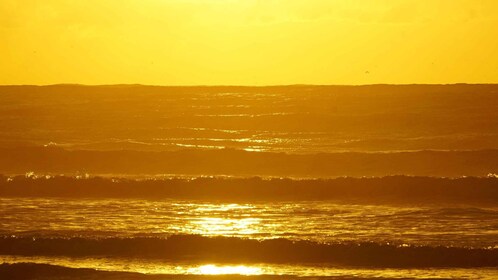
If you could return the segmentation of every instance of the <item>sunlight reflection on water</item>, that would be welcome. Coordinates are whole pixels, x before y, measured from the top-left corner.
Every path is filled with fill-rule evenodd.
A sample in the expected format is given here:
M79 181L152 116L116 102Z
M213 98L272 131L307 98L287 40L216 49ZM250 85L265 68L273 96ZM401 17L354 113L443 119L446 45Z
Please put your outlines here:
M228 236L261 239L285 238L293 240L308 240L320 242L393 242L401 244L420 244L460 246L495 247L498 234L498 208L447 208L436 206L401 206L338 204L331 202L312 202L314 201L257 203L246 204L172 200L108 199L12 198L0 198L0 232L7 230L9 234L21 234L25 232L32 234L54 236L102 236L106 237L167 236L174 234L198 234L206 236Z
M244 235L257 234L258 230L254 228L255 225L260 223L261 219L255 218L229 219L221 218L204 217L196 221L191 222L196 228L190 231L195 234L210 235L229 235L233 232L236 231L238 235Z
M211 264L207 265L203 265L193 268L187 269L187 274L214 275L237 274L242 275L259 275L263 274L263 270L261 268L253 266L238 265L236 266L221 266Z
M96 257L92 258L76 258L41 256L34 257L22 256L12 256L0 255L0 263L32 263L58 265L73 268L91 268L103 271L111 271L134 272L148 274L191 275L272 275L276 277L280 276L284 279L288 279L287 276L310 277L342 277L387 279L456 279L497 279L498 268L436 268L414 269L380 268L340 267L318 265L302 265L296 264L292 265L280 264L216 264L212 263L197 264L175 263L151 260Z

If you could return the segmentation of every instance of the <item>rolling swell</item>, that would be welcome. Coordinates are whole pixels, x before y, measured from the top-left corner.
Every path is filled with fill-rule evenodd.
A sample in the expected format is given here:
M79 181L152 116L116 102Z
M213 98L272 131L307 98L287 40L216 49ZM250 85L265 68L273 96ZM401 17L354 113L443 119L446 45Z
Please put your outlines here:
M209 178L202 177L190 179L180 178L158 179L140 179L106 178L99 177L87 178L60 176L51 177L39 176L24 176L8 177L0 175L0 196L35 197L59 197L146 198L159 199L163 198L240 201L279 201L332 200L356 202L370 202L374 203L391 202L396 203L413 202L422 203L426 202L465 203L482 203L494 205L498 204L498 177L480 178L471 177L451 179L445 178L398 176L393 176L374 178L349 178L296 180L279 178L265 179L257 177L249 178Z
M353 152L336 152L312 154L290 154L270 152L250 152L232 149L210 150L187 150L154 152L127 150L110 151L69 150L51 146L47 147L34 147L0 148L0 170L6 174L23 174L28 171L58 174L62 173L121 174L187 174L195 176L202 175L268 176L299 177L347 177L403 175L447 177L476 176L485 176L489 173L496 173L498 165L498 150L446 151L425 151L377 153Z
M205 237L194 235L173 235L166 239L158 238L105 238L101 239L75 238L45 238L5 236L0 239L0 254L9 255L40 256L69 256L73 257L94 256L119 257L132 257L182 261L234 262L255 263L261 262L270 263L317 263L333 265L406 268L415 267L494 267L498 266L498 249L416 246L369 243L362 243L358 244L350 243L326 244L307 241L295 241L284 239L266 240L262 241L229 237Z

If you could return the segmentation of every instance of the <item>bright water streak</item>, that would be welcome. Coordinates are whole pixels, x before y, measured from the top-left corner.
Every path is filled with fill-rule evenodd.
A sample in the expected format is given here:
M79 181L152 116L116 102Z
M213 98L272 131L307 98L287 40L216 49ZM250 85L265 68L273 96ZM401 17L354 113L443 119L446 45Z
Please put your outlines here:
M424 206L395 206L340 204L329 202L283 202L239 204L212 203L195 201L163 200L156 201L132 199L66 199L44 198L0 198L0 234L9 235L69 236L100 237L167 236L173 234L197 234L207 236L230 236L259 239L282 238L335 243L340 242L389 242L399 244L470 247L498 247L498 208L492 208Z
M467 268L437 268L415 269L381 268L369 268L337 267L318 265L255 264L246 265L232 264L173 263L161 261L135 259L103 258L83 258L49 257L0 256L0 263L27 263L50 264L73 268L90 268L105 271L136 272L147 274L186 275L223 275L232 274L252 276L257 275L283 276L281 279L289 279L288 276L307 277L340 277L366 279L460 279L495 279L498 275L498 268L481 268L477 269Z

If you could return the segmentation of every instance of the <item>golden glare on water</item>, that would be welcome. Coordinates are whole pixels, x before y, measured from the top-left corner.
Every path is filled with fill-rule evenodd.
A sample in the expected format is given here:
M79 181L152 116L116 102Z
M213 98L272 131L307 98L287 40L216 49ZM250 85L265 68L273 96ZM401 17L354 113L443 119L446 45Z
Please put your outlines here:
M229 235L232 233L248 235L258 233L258 230L253 227L259 223L261 219L255 218L231 219L215 217L205 217L191 223L195 225L195 228L191 232L196 234L211 235Z
M244 275L260 275L263 273L262 269L257 267L251 266L240 265L236 266L220 266L209 264L208 265L204 265L194 268L189 269L188 273L194 274L211 275L235 274Z
M210 236L218 236L222 235L226 236L237 235L252 235L260 233L260 228L262 219L253 216L254 205L228 204L210 204L196 205L192 204L194 209L193 211L197 217L191 220L186 226L185 230L192 234L198 234ZM234 214L242 210L247 212L242 216Z

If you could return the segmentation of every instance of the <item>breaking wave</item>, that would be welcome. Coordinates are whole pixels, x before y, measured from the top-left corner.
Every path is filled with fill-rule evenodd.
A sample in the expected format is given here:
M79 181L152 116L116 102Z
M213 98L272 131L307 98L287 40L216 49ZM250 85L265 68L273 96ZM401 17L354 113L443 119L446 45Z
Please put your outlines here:
M220 201L281 201L332 200L354 202L366 202L381 203L385 202L402 203L408 202L425 203L438 202L457 203L482 203L494 205L498 203L498 178L490 177L486 178L466 177L452 179L448 178L397 176L366 178L306 179L272 178L253 177L249 178L211 177L177 178L157 178L135 179L80 176L73 177L63 176L38 176L30 173L25 176L8 177L0 175L0 196L37 197L63 197L152 198L156 199L167 198L213 200Z

